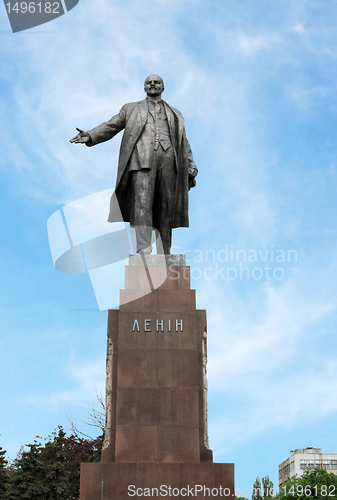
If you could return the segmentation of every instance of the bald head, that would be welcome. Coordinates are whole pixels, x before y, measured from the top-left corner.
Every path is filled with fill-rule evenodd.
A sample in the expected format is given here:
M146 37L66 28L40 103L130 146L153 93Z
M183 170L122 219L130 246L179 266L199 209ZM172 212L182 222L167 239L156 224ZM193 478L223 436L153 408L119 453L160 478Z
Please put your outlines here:
M159 75L153 74L147 77L144 83L144 89L148 97L156 97L161 95L161 94L164 90L164 84L163 80Z

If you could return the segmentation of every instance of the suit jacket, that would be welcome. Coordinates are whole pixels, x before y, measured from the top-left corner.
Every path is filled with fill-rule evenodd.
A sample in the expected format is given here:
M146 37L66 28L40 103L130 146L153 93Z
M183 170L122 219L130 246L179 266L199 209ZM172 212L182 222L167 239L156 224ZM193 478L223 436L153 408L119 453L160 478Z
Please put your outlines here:
M148 117L148 102L146 98L140 102L128 103L121 108L120 112L109 120L88 131L91 137L91 141L87 146L92 146L111 139L119 132L124 129L123 137L121 142L115 191L111 199L108 222L114 222L122 220L132 223L132 216L130 212L131 188L129 169L130 164L139 168L150 168L154 148L152 143L153 137L149 136L149 129L145 127ZM175 201L172 227L188 227L188 203L189 175L188 170L190 166L195 168L192 152L185 133L184 120L180 112L163 101L164 106L168 121L172 146L174 151L176 171Z

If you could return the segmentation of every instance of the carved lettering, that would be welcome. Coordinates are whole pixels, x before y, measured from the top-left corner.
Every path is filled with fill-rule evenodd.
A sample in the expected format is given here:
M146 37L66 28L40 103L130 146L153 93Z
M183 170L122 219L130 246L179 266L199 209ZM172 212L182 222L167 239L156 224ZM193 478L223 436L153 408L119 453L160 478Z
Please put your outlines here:
M137 319L135 319L134 322L132 332L134 332L137 327L137 329L138 333L140 331L139 324Z
M162 332L166 331L171 332L174 327L171 323L175 321L175 332L183 332L183 319L179 319L173 320L169 319L165 320L161 318L155 320L156 322L156 332ZM151 332L152 330L151 324L152 320L150 319L144 319L144 332ZM140 332L140 325L138 319L134 319L132 330L132 332Z

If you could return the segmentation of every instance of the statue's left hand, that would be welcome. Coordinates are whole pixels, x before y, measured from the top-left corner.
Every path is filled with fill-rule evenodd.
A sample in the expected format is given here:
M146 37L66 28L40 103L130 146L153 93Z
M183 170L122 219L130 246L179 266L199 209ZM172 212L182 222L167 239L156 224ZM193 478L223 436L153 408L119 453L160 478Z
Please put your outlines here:
M76 129L80 132L75 137L70 140L71 143L82 143L86 144L90 142L91 139L90 134L76 127Z
M190 166L188 170L189 176L189 189L196 186L196 182L195 177L196 177L198 173L198 169L196 167L192 167Z
M195 178L196 177L198 173L198 169L195 167L189 167L188 172L189 172L189 176L193 178Z

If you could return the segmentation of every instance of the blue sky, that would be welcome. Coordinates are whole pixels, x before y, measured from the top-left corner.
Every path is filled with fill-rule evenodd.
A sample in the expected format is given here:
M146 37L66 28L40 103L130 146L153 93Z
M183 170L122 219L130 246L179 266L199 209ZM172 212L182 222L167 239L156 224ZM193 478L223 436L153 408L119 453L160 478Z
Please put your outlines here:
M35 435L48 436L58 424L66 426L68 413L80 420L95 401L95 392L104 393L107 312L99 312L89 275L62 274L54 269L48 244L47 220L56 210L78 199L114 187L120 137L92 149L69 144L77 126L87 130L114 115L124 103L144 98L143 79L154 71L165 79L165 99L184 114L188 136L199 171L197 187L190 194L190 228L174 230L175 253L186 252L193 274L192 286L197 290L197 306L208 314L209 435L216 462L236 462L236 487L250 489L256 477L268 475L277 483L277 465L295 448L318 445L325 452L337 452L336 424L337 408L337 260L336 199L337 177L337 29L337 2L312 0L227 0L204 2L197 0L123 0L81 0L76 8L52 22L26 32L12 34L4 7L0 16L0 89L2 202L1 233L1 397L0 443L13 459L22 445L33 441Z

